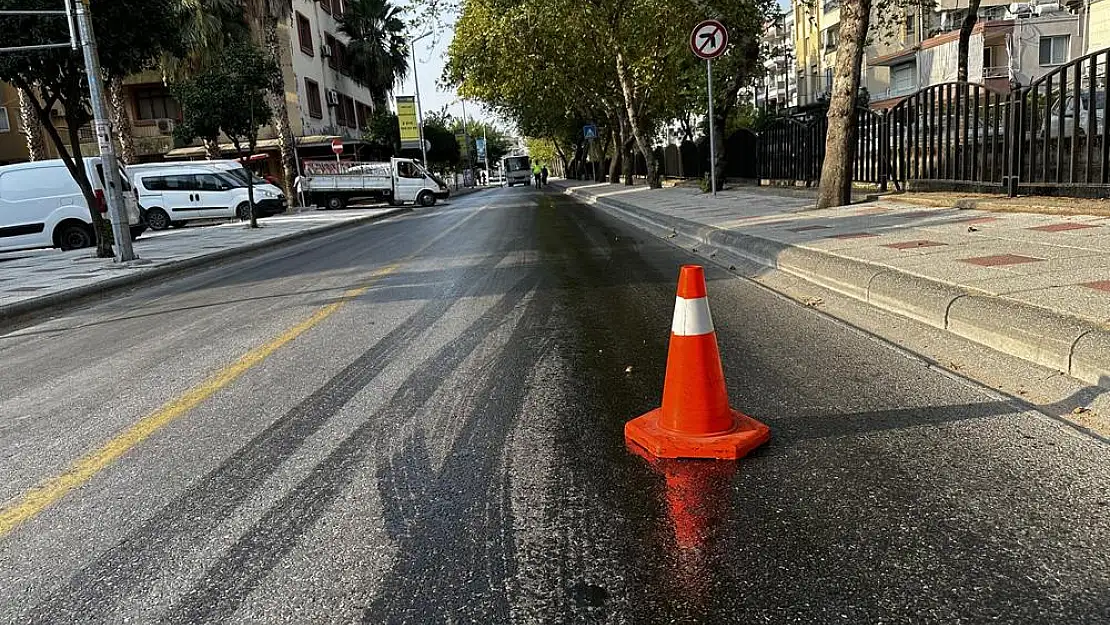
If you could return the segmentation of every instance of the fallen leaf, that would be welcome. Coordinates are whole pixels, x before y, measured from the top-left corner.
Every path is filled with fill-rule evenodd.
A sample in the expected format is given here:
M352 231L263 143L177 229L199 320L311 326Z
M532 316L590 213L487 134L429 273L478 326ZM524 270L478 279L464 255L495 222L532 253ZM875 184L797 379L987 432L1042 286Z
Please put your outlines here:
M1088 407L1078 406L1072 410L1072 414L1078 415L1090 412L1090 408Z
M804 299L803 302L807 307L816 307L823 304L823 299L818 297L812 297Z
M731 265L727 268L730 270L736 270L736 267L733 265Z
M630 374L632 372L633 368L632 366L628 366L627 368L626 366L625 372L626 374Z
M975 232L979 230L973 226L969 226L967 230L969 232Z

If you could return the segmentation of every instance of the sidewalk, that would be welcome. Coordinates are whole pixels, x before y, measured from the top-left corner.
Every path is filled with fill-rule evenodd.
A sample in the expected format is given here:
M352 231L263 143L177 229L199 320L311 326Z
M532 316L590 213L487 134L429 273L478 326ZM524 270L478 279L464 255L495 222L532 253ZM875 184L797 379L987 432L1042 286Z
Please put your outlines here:
M312 211L261 219L260 228L253 230L238 222L147 233L134 242L135 251L141 260L124 266L115 264L111 259L97 259L92 248L65 252L53 249L0 253L0 323L62 303L98 293L108 289L131 285L184 269L206 264L299 239L410 211L410 208L388 208Z
M824 210L812 210L813 200L746 188L724 191L716 199L686 187L658 190L580 181L555 181L552 186L604 208L656 234L726 262L754 261L765 267L778 269L889 311L919 320L1001 351L1062 371L1091 384L1110 385L1110 218L1091 215L1058 216L919 206L882 198L871 203Z

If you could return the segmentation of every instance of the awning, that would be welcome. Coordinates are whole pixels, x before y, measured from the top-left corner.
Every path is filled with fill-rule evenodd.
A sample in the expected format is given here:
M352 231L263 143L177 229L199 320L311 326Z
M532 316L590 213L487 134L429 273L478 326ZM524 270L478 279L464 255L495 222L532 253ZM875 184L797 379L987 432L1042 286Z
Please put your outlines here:
M905 62L913 58L919 49L920 45L916 45L885 55L876 57L867 61L868 66L881 66L888 67Z
M311 135L300 137L295 137L297 147L330 147L333 139L343 139L345 144L352 145L362 144L361 140L348 139L334 135ZM204 146L190 146L169 151L165 156L170 159L183 158L203 157L207 154ZM256 145L256 150L260 152L275 152L279 150L279 143L277 138L259 140ZM230 143L220 143L221 153L236 154L235 146ZM260 155L256 154L250 158L254 160Z

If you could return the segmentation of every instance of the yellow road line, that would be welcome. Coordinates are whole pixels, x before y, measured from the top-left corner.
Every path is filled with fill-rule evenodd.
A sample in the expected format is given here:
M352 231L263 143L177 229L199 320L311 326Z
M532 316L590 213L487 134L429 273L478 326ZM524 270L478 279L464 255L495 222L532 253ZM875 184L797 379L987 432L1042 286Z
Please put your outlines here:
M33 488L17 499L0 509L0 538L4 537L19 525L34 517L73 490L83 485L116 460L166 426L187 413L217 392L227 386L282 347L329 317L353 299L367 293L369 285L345 291L340 300L323 307L273 340L248 352L237 360L129 427L96 450L78 460L66 471ZM375 271L370 275L373 280L394 272L404 263L417 257L482 211L483 207L438 234L414 252L397 263Z
M134 424L96 450L77 461L65 472L32 489L0 512L0 539L20 524L30 519L74 489L84 484L118 458L234 381L282 347L332 315L350 301L366 293L370 287L361 287L345 291L341 299L323 307L273 340L248 352L234 362ZM396 270L397 264L375 271L371 277L380 278Z

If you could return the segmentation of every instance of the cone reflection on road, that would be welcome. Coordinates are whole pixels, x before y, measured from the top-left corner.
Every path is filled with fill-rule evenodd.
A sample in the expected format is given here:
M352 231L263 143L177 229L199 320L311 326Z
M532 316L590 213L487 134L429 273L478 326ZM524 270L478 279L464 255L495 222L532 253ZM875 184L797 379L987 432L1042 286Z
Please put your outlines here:
M683 599L699 606L710 596L715 575L713 560L721 555L714 548L731 506L730 492L737 465L732 463L657 458L638 445L628 443L629 450L645 459L653 470L663 478L665 511L673 536L673 542L664 540L671 564L671 582L677 585Z
M663 458L697 458L738 459L768 440L771 432L767 426L729 407L723 372L714 328L708 302L703 267L695 265L686 265L681 268L671 334L662 403L661 407L627 423L625 428L626 440L641 446L652 455Z

